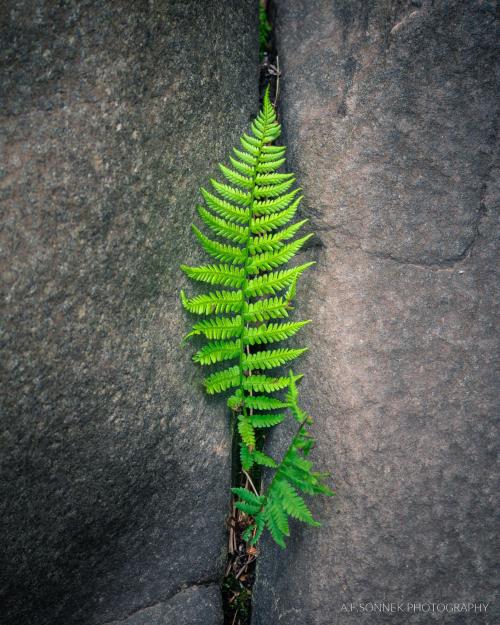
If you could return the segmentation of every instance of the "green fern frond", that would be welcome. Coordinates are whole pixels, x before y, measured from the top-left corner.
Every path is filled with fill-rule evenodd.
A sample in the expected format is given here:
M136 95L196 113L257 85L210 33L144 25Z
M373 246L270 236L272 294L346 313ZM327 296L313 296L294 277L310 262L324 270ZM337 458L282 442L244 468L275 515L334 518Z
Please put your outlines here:
M234 168L236 169L242 174L246 176L251 175L249 176L253 175L254 171L254 167L253 167L246 163L245 162L239 161L231 156L230 155L229 159Z
M275 171L285 163L286 159L280 157L286 153L284 149L280 155L263 155L260 160L262 161L256 166L256 171L260 173L266 173Z
M241 351L241 343L240 339L235 341L220 341L210 342L198 351L193 357L193 361L203 365L208 365L227 360L238 358Z
M242 286L245 281L245 270L225 264L222 265L208 265L200 267L190 267L185 265L181 265L181 269L191 278L195 280L212 284L217 284L237 288Z
M283 146L265 145L263 146L262 147L262 153L265 154L275 154L279 153L283 150Z
M242 161L252 167L252 176L258 161L258 159L254 156L245 152L241 151L236 148L233 148L233 151L236 156Z
M243 381L243 390L262 392L269 392L269 393L281 390L289 386L290 382L289 377L271 377L263 375L253 375L246 377ZM304 376L300 375L295 377L295 381L300 379Z
M263 395L249 395L244 397L244 405L248 408L252 408L260 410L270 410L283 408L287 408L288 404L274 397L270 397Z
M275 198L279 196L291 187L295 181L295 177L278 184L274 184L262 186L256 185L254 189L254 198Z
M255 535L250 541L252 545L255 545L259 540L265 528L265 516L263 513L255 514L254 521L255 519Z
M225 183L211 178L211 191L201 188L203 203L196 207L201 221L216 238L209 237L197 226L193 225L193 232L202 249L219 263L193 267L182 264L181 269L193 280L226 288L188 298L181 290L181 302L187 312L208 317L194 324L185 338L200 336L207 341L193 356L193 360L204 367L233 360L231 366L211 373L202 381L208 394L232 391L226 402L232 411L239 445L241 468L248 473L255 464L275 472L265 495L257 495L244 488L233 488L233 494L238 498L235 507L251 519L244 537L255 545L266 527L279 545L285 546L284 538L289 535L289 516L312 525L317 525L299 491L308 495L332 493L324 483L324 475L314 471L312 463L306 458L315 441L306 429L312 419L299 407L296 383L302 375L267 376L263 372L293 361L307 350L300 348L269 348L270 344L287 341L310 321L285 321L293 307L298 278L315 263L309 262L286 268L278 268L292 260L312 235L295 238L308 219L294 220L302 198L293 174L278 171L285 162L286 147L271 145L280 135L281 129L267 89L261 111L251 124L249 132L240 137L240 147L234 148L228 164L219 164L219 171ZM300 423L299 429L280 464L262 450L262 436L255 433L277 426L284 421L286 409ZM286 396L275 395L285 390Z
M252 211L254 216L268 215L284 209L289 206L301 189L297 188L286 194L276 198L268 200L254 200L252 204Z
M259 154L259 141L255 138L255 144L248 140L252 138L245 134L240 138L241 147L242 146L246 153L255 157L258 158Z
M202 206L197 206L198 213L206 225L217 235L236 243L245 243L248 239L248 229L239 225L225 220L212 214Z
M281 349L276 349L258 352L243 356L243 367L250 370L259 369L264 370L274 368L282 365L295 359L305 352L307 348L296 349L288 348L279 348Z
M250 471L254 463L254 458L252 453L242 441L240 444L240 460L242 468L247 471Z
M314 234L309 234L299 239L296 240L291 243L284 245L279 249L275 251L262 253L254 256L251 261L247 266L247 270L252 274L257 273L263 270L271 270L289 261Z
M251 218L251 214L249 210L233 204L214 195L202 188L200 191L208 207L213 210L225 219L233 220L238 223L244 224L248 223Z
M269 251L278 249L282 246L282 242L288 240L293 237L304 224L309 221L306 219L295 223L288 227L274 234L266 234L256 237L252 237L249 246L249 252L253 255L265 251Z
M202 314L207 315L215 313L226 313L233 312L237 313L241 310L244 303L243 291L218 291L196 296L190 299L186 298L185 294L181 290L181 300L183 305L186 310L194 314Z
M251 194L247 192L241 190L236 187L221 183L214 179L211 179L211 183L214 188L222 197L231 202L235 202L243 206L247 206L251 200Z
M256 443L255 434L254 428L250 417L240 414L238 418L238 430L242 440L245 445L249 448L254 448Z
M274 185L293 179L293 174L277 173L268 173L260 174L258 173L255 178L256 185ZM253 208L255 209L255 202Z
M250 417L251 423L254 428L266 428L274 426L279 424L284 420L286 415L283 413L267 414L255 414Z
M276 323L266 324L255 327L248 328L243 336L243 340L245 344L253 345L258 344L266 344L284 340L296 334L303 326L309 324L310 320L305 321L281 323Z
M286 224L294 217L302 197L302 195L292 203L289 207L282 211L256 218L251 221L250 230L253 234L264 234L272 231Z
M207 393L212 394L225 391L230 388L238 386L240 381L240 369L238 366L234 366L227 369L213 373L203 380Z
M260 506L241 501L239 501L235 503L235 507L249 515L254 515L260 511Z
M196 335L203 335L208 339L226 339L241 335L241 318L239 315L234 317L216 317L196 323L190 333L186 334L186 339Z
M259 506L259 507L263 505L265 499L264 497L255 495L254 493L244 488L238 487L234 487L230 490L242 500L248 503Z
M259 450L255 450L253 453L253 458L256 463L269 468L277 468L278 466L274 459Z
M271 516L275 525L284 536L290 536L289 532L288 517L285 508L281 506L281 501L277 498L271 498L267 506L269 518Z
M250 296L258 296L274 294L293 284L305 270L314 264L313 261L290 269L282 270L275 272L266 273L259 276L248 281L245 290L245 295Z
M249 189L253 186L253 180L251 176L246 176L234 171L227 167L219 163L219 167L222 173L228 181L232 183L243 187Z
M247 256L246 251L244 251L240 248L217 242L206 237L196 226L192 225L192 230L206 252L217 260L234 264L243 264L246 260Z
M293 486L289 483L287 479L280 479L275 482L275 487L278 492L282 502L284 510L291 516L299 520L314 526L319 526L320 524L314 520L311 513L304 500L296 491Z
M266 525L270 532L272 537L277 544L283 548L285 548L286 544L284 540L284 534L277 525L271 513L270 508L267 508L265 513Z

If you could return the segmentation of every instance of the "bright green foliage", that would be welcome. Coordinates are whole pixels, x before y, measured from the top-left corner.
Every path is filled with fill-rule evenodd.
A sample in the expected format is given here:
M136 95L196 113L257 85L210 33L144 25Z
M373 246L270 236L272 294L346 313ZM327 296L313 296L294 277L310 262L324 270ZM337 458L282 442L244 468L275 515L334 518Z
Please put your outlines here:
M258 500L236 488L239 499L237 507L254 519L255 534L253 544L266 525L277 543L283 545L283 536L288 535L288 515L314 525L306 505L295 489L301 489L310 494L325 492L326 486L317 491L318 476L307 469L308 463L289 467L308 436L303 423L288 453L285 465L279 465L262 451L262 439L257 432L278 425L285 417L283 410L289 408L296 419L303 420L296 399L296 381L303 376L277 376L267 372L296 360L306 349L281 347L281 343L296 334L308 321L279 321L287 318L291 310L298 278L314 263L308 262L287 268L283 267L295 256L312 235L294 238L307 220L293 221L301 199L298 188L290 190L295 181L293 175L277 172L284 161L285 147L271 145L280 135L280 129L267 89L262 110L251 125L251 133L241 136L241 148L235 149L229 166L220 164L219 168L225 182L211 180L212 191L200 190L206 204L196 207L202 222L215 237L208 236L193 224L194 236L214 262L199 267L181 266L186 275L194 280L224 288L189 298L181 291L182 304L188 312L209 317L195 323L186 337L200 336L208 341L193 355L193 360L203 366L216 365L218 369L206 377L204 383L207 393L212 394L234 389L227 402L235 416L235 428L240 441L242 469L249 471L255 464L278 470L265 499ZM286 401L273 394L289 388Z
M253 545L258 541L264 528L268 528L273 538L278 545L285 547L284 538L289 535L288 517L292 517L313 526L318 526L304 500L298 491L311 495L318 494L331 495L335 494L322 482L327 475L313 471L313 464L306 458L315 442L307 428L313 421L298 405L298 393L295 382L294 376L290 374L289 390L287 394L287 403L292 413L299 421L299 428L279 465L274 462L267 465L275 468L276 472L265 493L258 498L254 495L252 512L248 513L254 520L247 530L246 538ZM249 492L244 489L234 489L233 493L239 497L238 507L242 509L240 503L246 501L242 491Z

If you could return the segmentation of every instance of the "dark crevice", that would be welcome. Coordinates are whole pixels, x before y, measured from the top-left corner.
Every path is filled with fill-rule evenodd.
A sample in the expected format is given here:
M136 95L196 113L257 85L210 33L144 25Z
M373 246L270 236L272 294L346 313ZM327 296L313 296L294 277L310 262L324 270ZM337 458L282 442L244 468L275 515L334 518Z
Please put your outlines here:
M221 584L224 618L224 625L250 625L251 621L252 601L252 590L255 578L255 569L257 553L257 548L248 548L242 537L243 532L246 528L237 514L232 502L231 509L227 523L230 536L228 538L228 554L224 577ZM276 104L276 100L279 93L279 63L275 43L275 32L272 26L274 12L271 0L260 0L259 4L265 12L260 15L259 89L259 100L262 105L265 90L269 85L271 99ZM239 457L239 441L233 416L231 422L232 450L232 472L231 481L233 486L248 486L245 475L243 474ZM255 467L251 473L251 477L255 484L259 484L261 476ZM264 31L266 36L262 37Z

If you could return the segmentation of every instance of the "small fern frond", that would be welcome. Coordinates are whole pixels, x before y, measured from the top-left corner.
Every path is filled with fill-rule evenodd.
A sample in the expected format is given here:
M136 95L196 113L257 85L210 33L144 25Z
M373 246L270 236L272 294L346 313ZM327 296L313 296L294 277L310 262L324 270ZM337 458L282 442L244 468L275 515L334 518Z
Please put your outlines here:
M283 505L283 509L291 516L299 520L314 526L318 526L321 524L313 519L312 514L301 496L296 491L293 486L289 483L287 479L280 479L275 482L275 487L278 492Z
M241 501L239 501L235 503L235 507L249 515L254 515L260 511L260 506Z
M255 139L255 143L252 143L252 139L248 135L244 134L240 139L241 146L243 147L244 151L250 155L255 156L253 157L258 158L259 154L259 149L258 147L259 143L257 139Z
M302 238L296 240L289 244L284 245L276 251L268 251L254 256L246 269L253 274L266 270L271 270L283 264L288 262L313 235L309 234Z
M246 176L234 171L227 167L219 163L219 168L226 179L233 184L240 186L247 189L251 189L253 185L253 181L252 177Z
M290 269L282 270L275 272L266 273L254 278L248 280L245 290L245 295L250 296L261 296L271 294L273 295L277 292L289 286L308 268L315 264L311 262Z
M247 408L251 408L261 410L271 410L276 409L287 408L288 404L276 398L263 395L251 395L244 397L244 404Z
M297 188L280 197L268 200L260 200L262 201L253 200L252 207L253 215L256 216L268 215L282 210L289 206L301 189Z
M201 233L196 226L192 225L192 230L206 252L217 260L234 264L242 264L246 261L247 253L240 248L220 243L210 239Z
M265 370L281 366L295 359L307 351L307 348L296 349L288 348L283 348L258 352L243 356L243 365L245 369L253 370L258 369Z
M254 255L264 251L270 251L278 249L282 246L282 242L288 240L293 237L304 224L309 221L306 219L295 223L288 227L274 234L264 234L257 237L252 237L249 246L250 254Z
M295 177L278 184L274 184L262 186L256 185L254 189L254 197L259 198L275 198L279 196L291 187L295 181Z
M243 315L245 319L250 322L260 322L272 319L287 317L291 307L288 299L281 297L276 297L259 300L245 305Z
M200 191L208 207L225 219L232 220L238 223L245 224L249 222L251 215L249 210L236 205L219 198L202 188Z
M250 202L251 198L251 194L243 191L235 187L221 183L214 179L211 179L211 183L214 188L222 197L231 202L235 202L243 206L247 206Z
M248 164L244 162L239 161L231 156L230 155L229 159L234 168L238 170L241 174L248 176L248 175L252 176L254 172L254 167L253 167Z
M217 235L225 238L236 243L244 244L248 239L248 229L234 223L213 215L202 206L197 206L198 213L206 225Z
M289 377L271 377L263 375L252 375L244 378L243 385L244 390L260 392L267 392L269 393L281 390L289 386L290 382ZM303 375L295 376L296 380L302 379Z
M273 343L275 342L284 340L296 334L302 327L310 322L310 320L305 321L281 323L276 323L266 324L255 327L248 328L243 336L244 343L249 345Z
M281 167L285 163L286 159L284 158L276 158L273 156L263 156L259 164L256 168L257 172L262 173L267 173L275 171Z
M245 273L243 269L240 269L227 264L221 265L210 265L199 267L190 267L185 265L181 265L181 269L191 278L195 280L212 284L217 284L237 288L242 286L245 281Z
M208 394L212 394L225 391L230 388L238 386L240 381L240 370L238 366L234 366L227 369L213 373L204 379L205 388Z
M265 517L266 521L266 525L269 530L271 535L274 540L280 547L285 548L286 544L284 540L284 535L275 522L271 512L270 508L266 508Z
M196 335L203 335L208 339L226 339L241 335L241 316L236 316L234 317L217 317L196 323L190 333L186 334L186 339Z
M243 442L249 449L254 449L256 441L254 428L250 417L240 414L238 418L238 430L240 435Z
M286 224L294 217L302 197L300 197L292 203L293 204L284 210L276 213L274 213L253 219L251 223L250 229L253 234L264 234L272 231Z
M242 500L248 503L259 506L259 507L263 505L265 498L261 496L256 495L250 491L244 488L239 487L231 488L232 493L238 496Z
M277 468L278 465L273 458L264 453L257 450L253 452L253 458L256 463L262 466L270 468Z
M197 362L202 365L207 365L228 360L234 359L239 357L241 350L241 340L235 341L220 341L210 342L198 351L193 357L193 361Z
M275 173L266 173L260 174L258 173L255 178L256 184L260 186L265 185L276 185L285 181L294 180L293 174ZM253 207L255 211L255 202ZM298 191L296 189L295 193Z
M184 308L189 312L196 314L202 314L207 315L215 313L227 313L232 312L236 313L240 311L244 303L243 291L218 291L206 294L202 294L189 299L185 295L181 290L181 298Z
M258 159L253 155L246 152L241 151L234 147L233 149L234 154L242 161L248 165L252 168L252 176L255 169Z
M240 460L242 468L246 471L250 471L254 463L254 458L252 453L242 441L240 444Z
M285 419L285 414L281 413L269 414L266 413L262 414L255 414L250 417L251 423L254 428L266 428L278 425L280 423Z
M194 324L185 339L200 335L206 341L193 356L194 361L204 366L235 361L230 365L209 375L202 381L208 394L231 392L226 403L233 412L234 428L240 448L240 465L246 473L256 465L275 472L266 493L258 496L245 488L233 488L237 510L251 518L244 537L255 545L266 526L276 542L284 547L291 517L312 525L317 525L299 491L308 494L332 494L324 482L324 475L314 471L307 457L315 441L305 428L312 421L299 406L296 384L302 375L270 376L263 373L295 360L307 350L300 348L269 348L269 345L290 339L310 321L283 321L290 313L298 279L314 263L310 262L285 268L279 268L293 259L312 235L295 238L308 219L294 220L302 198L293 174L278 171L285 162L286 147L271 145L280 135L281 129L267 89L261 111L251 124L249 132L241 136L240 145L219 169L224 182L210 179L211 190L201 189L203 203L196 207L201 222L214 234L209 237L195 224L192 232L204 251L219 263L193 267L182 264L181 269L193 280L226 288L188 298L181 290L182 305L188 312L209 317ZM283 423L287 409L299 423L299 430L280 463L264 452L262 432ZM275 395L284 390L287 396ZM253 477L263 471L258 469Z

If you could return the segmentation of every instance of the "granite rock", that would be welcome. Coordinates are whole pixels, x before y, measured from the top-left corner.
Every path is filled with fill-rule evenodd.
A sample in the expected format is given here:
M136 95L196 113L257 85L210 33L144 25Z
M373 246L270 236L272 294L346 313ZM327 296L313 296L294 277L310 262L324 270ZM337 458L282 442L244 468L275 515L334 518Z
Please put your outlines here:
M193 586L181 591L169 600L140 610L124 620L114 621L108 625L221 625L221 595L219 586L210 585L208 586Z
M498 165L497 161L494 2L474 0L466 3L453 0L407 2L348 0L322 1L276 0L276 36L281 70L280 107L289 153L288 168L295 173L306 198L303 212L317 233L316 244L304 253L304 259L318 261L298 291L298 313L312 319L303 341L311 349L301 363L303 403L316 419L314 429L319 443L312 456L321 470L331 471L336 498L315 498L311 507L323 526L317 530L294 525L286 552L265 540L258 563L253 612L253 625L337 625L365 623L498 623L498 576L494 565L498 517L498 350L499 274ZM427 612L406 605L429 602L489 602L487 612ZM391 615L374 612L370 602L403 602L407 612ZM285 435L278 432L270 447L271 454L281 447Z
M189 326L177 295L184 282L178 264L200 261L190 230L200 185L206 181L258 109L257 76L257 9L254 2L145 1L17 0L0 4L0 135L2 158L0 174L2 282L2 380L0 454L0 620L6 625L96 625L125 618L143 608L186 596L178 591L192 585L218 583L224 563L230 476L230 436L223 402L204 399L200 375L180 341ZM191 605L191 623L201 623L206 610L201 601L197 618ZM210 623L221 622L220 607L214 607Z

